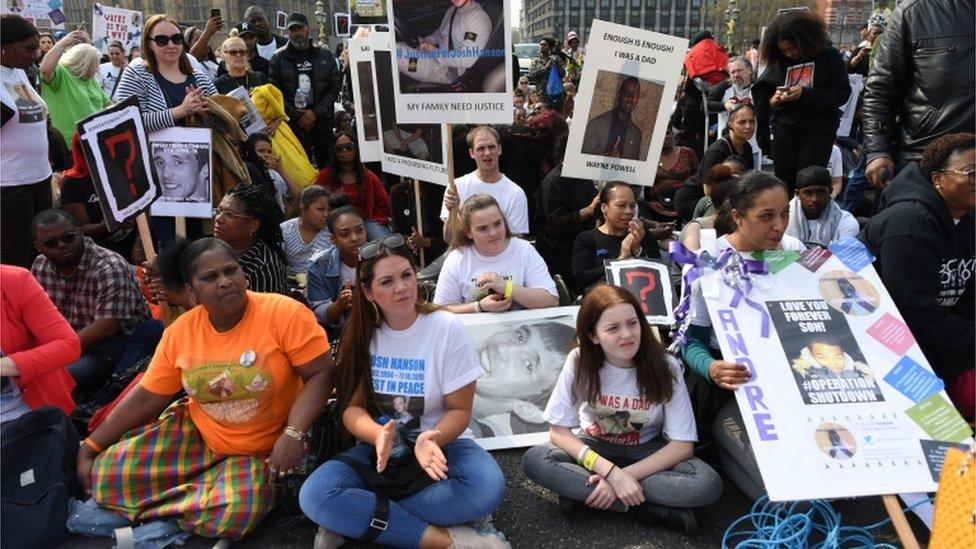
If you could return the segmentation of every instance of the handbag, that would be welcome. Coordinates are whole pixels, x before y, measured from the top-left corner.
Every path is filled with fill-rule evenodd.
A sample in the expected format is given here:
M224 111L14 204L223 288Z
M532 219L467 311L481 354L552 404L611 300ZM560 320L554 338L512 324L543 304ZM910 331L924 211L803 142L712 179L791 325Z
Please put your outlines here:
M546 95L551 99L555 99L563 95L564 89L563 83L559 76L556 63L554 62L550 68L547 86L546 87Z

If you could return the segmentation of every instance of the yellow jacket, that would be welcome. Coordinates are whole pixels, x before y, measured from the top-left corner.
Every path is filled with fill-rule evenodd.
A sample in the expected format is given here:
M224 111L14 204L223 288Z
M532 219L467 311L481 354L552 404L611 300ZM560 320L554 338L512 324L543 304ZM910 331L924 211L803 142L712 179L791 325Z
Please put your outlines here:
M305 151L298 139L287 123L289 119L285 112L282 92L271 84L265 84L254 88L251 93L252 100L265 122L269 125L277 121L281 121L272 139L272 153L281 158L282 167L296 184L306 187L314 183L318 172L311 164Z

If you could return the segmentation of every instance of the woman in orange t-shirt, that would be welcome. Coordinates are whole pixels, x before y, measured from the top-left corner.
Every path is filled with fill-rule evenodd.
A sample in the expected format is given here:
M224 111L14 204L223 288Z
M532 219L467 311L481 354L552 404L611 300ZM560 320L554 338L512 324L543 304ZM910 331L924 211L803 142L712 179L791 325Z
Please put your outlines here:
M144 378L81 446L78 457L78 477L99 505L133 520L175 520L182 529L206 537L241 538L260 523L274 503L273 479L292 473L304 454L305 433L322 411L332 388L332 362L327 337L308 308L286 296L247 292L247 282L232 248L224 242L208 238L191 242L179 241L160 255L157 265L167 287L186 287L198 305L179 318L166 330ZM181 388L189 396L170 405Z

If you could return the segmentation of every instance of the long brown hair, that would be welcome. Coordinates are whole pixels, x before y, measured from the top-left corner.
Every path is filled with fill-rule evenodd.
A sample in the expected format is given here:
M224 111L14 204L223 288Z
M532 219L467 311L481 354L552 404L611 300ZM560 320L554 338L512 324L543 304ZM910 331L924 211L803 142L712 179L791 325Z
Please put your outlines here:
M375 257L360 260L351 313L342 331L339 348L336 368L338 381L336 387L341 416L349 406L350 401L357 391L362 388L365 408L373 416L380 414L373 385L370 347L376 330L383 320L381 311L366 298L363 288L372 284L376 264L381 260L388 257L402 257L408 261L416 274L417 269L412 256L405 247L393 248L382 246L380 251ZM418 293L417 310L422 314L428 314L438 309L426 301L421 302Z
M479 194L468 197L460 208L460 221L451 244L453 248L461 248L474 243L467 233L471 226L471 217L473 213L479 211L493 207L497 208L505 225L506 239L510 239L512 235L508 222L496 199L490 195L484 194Z
M668 363L663 345L655 338L636 298L629 292L617 286L601 284L590 291L582 302L577 316L576 333L579 349L579 357L575 370L574 394L583 394L589 404L593 405L601 392L599 372L606 359L603 349L590 338L595 334L596 325L606 310L618 304L626 304L633 307L641 327L641 335L637 352L633 359L638 387L641 397L654 403L666 403L672 398L675 379Z
M170 16L166 14L156 14L148 17L144 25L141 41L140 39L142 56L148 69L155 73L158 69L155 54L150 45L150 32L158 23L167 22L174 24L179 30L181 28L178 22ZM186 52L188 47L184 42L179 60L179 68L180 72L186 75L193 75L193 69Z

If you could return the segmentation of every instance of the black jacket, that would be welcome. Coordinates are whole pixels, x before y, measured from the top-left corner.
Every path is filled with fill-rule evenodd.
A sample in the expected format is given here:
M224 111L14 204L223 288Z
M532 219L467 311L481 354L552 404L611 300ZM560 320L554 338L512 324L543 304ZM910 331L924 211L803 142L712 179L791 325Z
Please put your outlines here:
M828 47L811 60L814 64L813 86L804 90L798 100L783 103L779 109L771 112L772 125L774 137L777 133L795 136L815 135L835 137L841 116L840 108L844 106L851 94L851 89L846 64L841 54L832 47ZM768 68L754 87L754 100L759 111L770 111L768 100L775 88L785 84L787 67L775 65Z
M341 89L341 74L335 57L331 51L325 48L310 46L314 54L312 82L312 98L314 102L312 109L317 117L316 126L333 125L334 106ZM296 67L293 45L289 42L286 46L279 48L271 59L269 77L272 83L282 91L286 113L293 123L297 123L301 115L294 104L294 96L298 86L299 73Z
M870 220L858 237L876 257L875 265L880 277L936 374L946 382L973 368L976 351L974 347L974 282L973 271L976 254L974 215L970 211L956 224L946 204L929 179L924 176L916 163L911 163L900 172L887 188L888 203L886 208Z
M974 94L976 55L976 27L973 0L905 0L894 10L881 40L866 83L866 91L863 102L864 147L870 161L880 155L890 155L898 167L919 158L925 146L939 136L960 132L974 132L976 113Z

